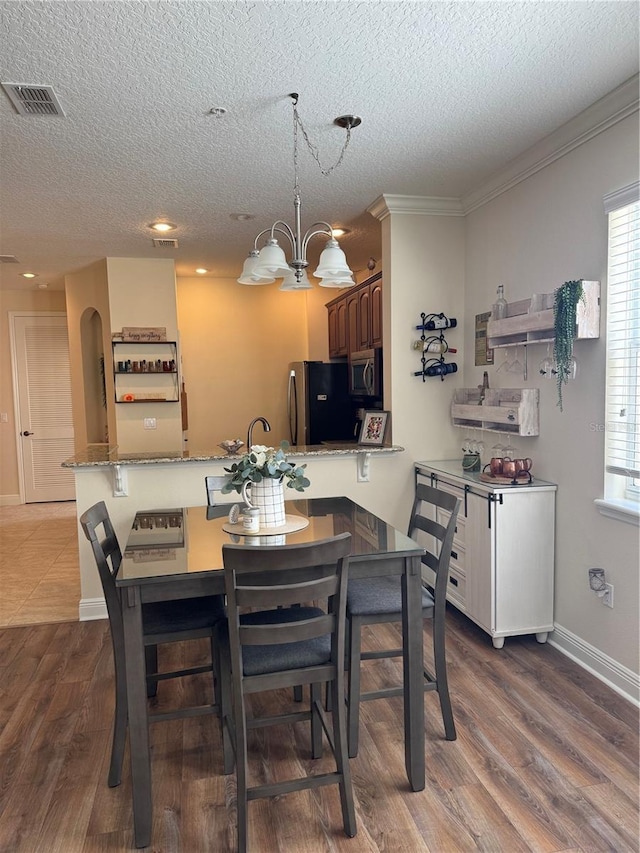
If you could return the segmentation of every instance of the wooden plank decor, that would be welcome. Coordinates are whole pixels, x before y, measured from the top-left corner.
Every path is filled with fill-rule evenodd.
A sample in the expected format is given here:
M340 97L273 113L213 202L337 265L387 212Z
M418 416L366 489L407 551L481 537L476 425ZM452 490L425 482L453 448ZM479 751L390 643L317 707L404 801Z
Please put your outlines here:
M499 320L489 320L487 327L487 343L489 347L494 348L536 343L550 342L554 341L554 292L536 295L536 306L539 310L531 310L532 299L521 300L507 304L507 316ZM589 339L598 338L600 333L600 281L583 281L584 300L578 301L576 323L576 339Z
M476 387L471 389L456 389L451 407L451 417L454 425L466 428L480 428L488 431L510 433L523 436L535 436L539 434L539 389L487 389L482 404L480 404L480 389Z
M122 340L125 342L137 342L141 343L156 342L165 342L167 339L166 327L122 327Z

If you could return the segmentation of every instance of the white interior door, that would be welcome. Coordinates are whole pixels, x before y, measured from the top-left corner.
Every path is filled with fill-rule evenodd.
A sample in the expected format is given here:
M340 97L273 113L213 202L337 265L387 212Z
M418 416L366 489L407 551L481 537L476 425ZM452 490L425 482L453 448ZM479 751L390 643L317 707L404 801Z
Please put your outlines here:
M70 500L75 499L75 486L73 472L60 466L62 462L74 454L69 353L66 316L62 314L30 314L12 314L12 329L16 404L19 435L18 443L25 503Z

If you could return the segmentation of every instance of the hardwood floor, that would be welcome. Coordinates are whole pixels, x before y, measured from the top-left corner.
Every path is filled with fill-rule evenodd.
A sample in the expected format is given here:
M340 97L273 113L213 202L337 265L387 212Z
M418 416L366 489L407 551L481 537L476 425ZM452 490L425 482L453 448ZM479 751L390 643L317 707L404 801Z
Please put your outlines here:
M450 610L447 653L458 740L445 742L436 695L426 694L427 786L422 793L409 792L404 769L401 699L364 703L359 756L352 761L358 824L358 836L349 840L342 831L336 786L250 803L250 844L254 853L360 853L378 851L443 853L478 850L487 853L605 851L638 851L638 710L558 652L532 638L507 639L503 650L495 650L487 636L454 610ZM0 629L0 850L4 853L108 853L134 849L128 764L120 788L106 787L113 704L113 671L107 622L53 624ZM154 813L152 850L158 853L224 853L235 849L234 777L222 777L218 724L212 717L155 724L151 730ZM288 729L254 732L253 773L261 779L281 778L300 767L329 768L330 760L310 761L306 728L299 726L291 737ZM156 705L196 700L209 689L208 677L201 675L182 682L162 682ZM207 652L206 642L163 647L160 660L165 665L201 659ZM398 661L367 663L367 684L388 683L399 675ZM366 645L397 643L388 625L365 631ZM262 709L290 702L289 690L259 700ZM429 623L425 625L425 645L430 646Z

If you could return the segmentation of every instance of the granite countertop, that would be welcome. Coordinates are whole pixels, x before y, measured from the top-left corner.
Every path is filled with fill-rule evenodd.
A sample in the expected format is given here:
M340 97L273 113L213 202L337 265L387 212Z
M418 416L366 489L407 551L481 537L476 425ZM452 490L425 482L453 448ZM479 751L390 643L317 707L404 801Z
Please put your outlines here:
M144 453L125 453L117 448L104 445L89 445L85 450L64 461L61 467L70 468L80 468L121 465L136 465L223 461L232 461L240 458L242 452L230 455L219 450L199 452L190 450L176 451L163 451ZM359 453L385 454L401 452L405 449L399 445L387 446L370 446L346 442L342 444L314 445L308 446L300 445L289 448L286 452L287 458L315 456L320 457L353 456Z

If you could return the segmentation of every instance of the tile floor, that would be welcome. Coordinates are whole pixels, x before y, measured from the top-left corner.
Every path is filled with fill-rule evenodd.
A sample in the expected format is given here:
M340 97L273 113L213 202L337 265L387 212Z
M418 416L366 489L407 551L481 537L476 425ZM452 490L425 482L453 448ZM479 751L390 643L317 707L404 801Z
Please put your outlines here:
M52 622L77 621L80 593L76 509L75 501L54 503L42 503L0 507L0 627Z

